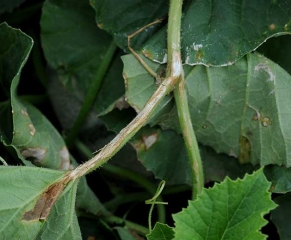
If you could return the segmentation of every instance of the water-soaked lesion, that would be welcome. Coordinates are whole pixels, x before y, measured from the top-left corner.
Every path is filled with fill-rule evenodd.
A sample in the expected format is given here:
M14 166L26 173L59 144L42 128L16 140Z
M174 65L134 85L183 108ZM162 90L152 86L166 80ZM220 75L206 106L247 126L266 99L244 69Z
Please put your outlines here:
M242 136L240 137L240 141L239 158L239 162L242 164L249 163L251 159L251 144L248 138L244 136Z

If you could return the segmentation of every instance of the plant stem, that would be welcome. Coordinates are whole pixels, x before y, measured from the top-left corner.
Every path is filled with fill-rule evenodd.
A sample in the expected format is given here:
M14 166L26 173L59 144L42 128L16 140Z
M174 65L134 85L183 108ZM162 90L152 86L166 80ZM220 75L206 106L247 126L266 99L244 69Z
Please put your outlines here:
M123 193L125 194L115 196L114 198L102 204L106 207L105 208L110 210L111 211L115 211L119 206L127 203L136 202L142 202L151 197L151 196L152 195L147 192L137 192L133 193Z
M122 168L112 164L105 164L101 167L106 171L112 173L115 175L125 178L137 183L143 187L145 189L152 195L156 194L156 189L155 185L150 182L150 181L139 174L136 173L127 169ZM80 141L78 139L75 143L77 148L84 154L89 158L93 156L89 148L84 144ZM157 206L158 217L158 221L162 223L166 222L165 221L165 214L166 216L165 206L161 205ZM157 199L157 200L163 202L163 200L161 196L160 195Z
M166 78L149 100L145 106L140 112L126 127L122 129L119 133L111 142L104 146L100 152L95 156L84 164L79 166L68 174L68 181L74 180L94 170L102 165L106 162L122 148L136 133L147 121L150 117L154 110L158 104L163 98L166 95L171 91L178 78L168 77L170 78Z
M187 96L185 90L185 86L183 70L181 69L180 77L179 82L174 90L175 99L178 111L178 114L181 127L187 150L189 157L193 175L193 187L192 198L195 199L198 193L199 195L204 185L203 169L198 146L197 142L192 125L188 107ZM182 68L181 64L180 41L180 29L182 13L182 0L170 0L169 24L168 29L168 67L170 63L171 68L170 72L177 71L178 64ZM170 19L174 19L180 23L175 24L171 24Z
M182 75L183 70L180 52L180 32L182 4L182 0L171 0L170 3L169 19L168 24L168 70L166 78L162 82L143 108L135 118L124 128L120 131L118 135L95 156L84 164L69 172L63 180L63 183L68 183L69 181L73 181L92 171L105 163L125 145L148 120L156 107L167 94L172 91L173 88Z
M91 83L86 96L83 104L75 122L67 137L66 138L66 143L69 148L73 143L78 134L81 127L86 119L89 112L94 102L100 88L103 79L109 67L112 60L114 54L116 50L116 46L114 42L112 42L107 51L98 70L97 74L95 78Z
M168 21L167 47L168 51L167 54L168 54L167 58L168 62L168 72L167 74L174 76L180 77L183 71L182 66L181 56L180 49L180 30L181 26L182 10L182 6L183 0L170 0L170 5Z
M136 231L136 232L140 233L144 235L148 234L149 232L147 228L138 224L134 223L130 221L125 220L122 218L114 216L107 216L109 217L102 218L105 222L117 224L124 224L129 228Z
M179 120L187 151L192 171L192 200L195 200L202 190L204 186L204 177L202 163L199 151L199 148L191 121L189 110L185 85L184 77L182 76L178 85L174 90L175 100L178 112Z

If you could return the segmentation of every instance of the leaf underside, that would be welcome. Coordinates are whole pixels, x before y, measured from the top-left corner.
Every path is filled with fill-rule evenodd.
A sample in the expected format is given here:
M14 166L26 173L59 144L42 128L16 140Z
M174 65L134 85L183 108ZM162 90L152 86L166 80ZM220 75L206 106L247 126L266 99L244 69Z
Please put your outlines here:
M263 0L255 1L250 0L220 1L201 0L197 1L192 1L187 5L182 19L181 34L181 51L183 60L186 64L193 65L201 64L209 66L221 66L230 65L248 53L254 50L270 37L291 33L291 0L286 0L267 1ZM166 58L166 27L161 30L145 44L142 50L143 54L153 60L160 62L165 62Z
M291 91L290 87L291 77L286 71L268 59L257 53L253 53L246 56L231 66L220 68L209 68L202 66L184 66L185 76L191 119L199 142L213 148L216 152L223 153L239 158L240 162L265 165L272 164L291 166L291 142L289 137L291 133L290 123L291 113L287 103L291 101L289 92ZM125 66L124 70L126 79L126 99L137 111L141 109L156 88L155 81L145 70L138 67L139 63L131 54L123 57ZM172 97L168 95L166 100L158 106L154 117L150 120L151 125L159 124L164 129L173 129L180 133L177 112L173 102L168 103ZM162 67L145 59L157 69ZM135 91L139 85L139 92Z

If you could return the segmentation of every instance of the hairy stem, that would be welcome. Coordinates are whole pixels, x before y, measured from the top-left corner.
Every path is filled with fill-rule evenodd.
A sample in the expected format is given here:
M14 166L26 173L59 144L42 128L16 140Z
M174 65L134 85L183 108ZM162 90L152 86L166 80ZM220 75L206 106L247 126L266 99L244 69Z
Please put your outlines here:
M202 163L199 151L198 145L194 131L191 121L189 110L185 85L184 77L182 76L179 82L174 91L175 100L178 112L179 120L187 151L192 171L192 200L195 200L202 190L204 186L204 177Z
M118 166L110 164L103 164L102 169L108 172L112 173L117 176L119 176L137 183L150 193L152 195L154 195L156 191L156 186L147 179L139 174L134 172L127 169L122 168ZM77 140L76 143L76 147L85 155L89 158L93 156L92 155L90 149L84 144L81 141ZM158 217L158 221L164 224L166 216L165 206L161 205L157 206ZM160 195L157 199L157 200L163 202L163 200L161 196Z
M134 119L124 128L120 131L118 135L95 156L87 162L68 173L66 181L73 181L92 171L105 163L127 143L148 120L157 106L161 101L173 88L182 75L182 65L180 51L180 32L182 4L183 0L170 0L170 6L168 26L168 71L166 77L148 101L144 107Z
M94 102L100 88L103 79L109 67L116 49L116 46L114 42L112 42L108 49L100 66L96 76L94 80L92 82L89 88L83 104L75 122L67 137L66 138L66 143L69 148L73 143L78 134L81 127L86 119L89 112Z
M160 101L162 100L165 95L169 93L172 89L177 80L177 78L168 77L170 78L166 78L149 100L145 106L141 111L126 127L122 129L119 133L111 142L104 146L100 152L95 156L84 164L79 166L68 174L69 179L74 180L90 172L104 164L106 162L122 148L136 133L147 121Z

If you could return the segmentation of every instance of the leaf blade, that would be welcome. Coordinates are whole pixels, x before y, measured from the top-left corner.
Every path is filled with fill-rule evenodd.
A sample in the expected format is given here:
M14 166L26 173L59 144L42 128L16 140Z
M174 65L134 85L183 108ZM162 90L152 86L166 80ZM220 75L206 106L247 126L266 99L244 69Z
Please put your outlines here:
M22 237L30 238L36 235L42 225L40 221L27 221L22 219L24 214L34 208L37 201L41 195L48 187L62 178L66 174L64 172L53 170L36 168L34 167L18 167L7 166L3 167L0 167L2 188L1 186L1 199L0 208L1 214L0 231L1 235L9 239L13 237L17 237L24 238Z
M236 0L235 2L231 1L216 2L206 1L194 1L187 5L182 21L181 32L182 37L181 50L184 64L195 65L218 66L226 66L232 64L249 52L253 51L269 38L285 34L290 34L291 10L291 2L282 0L276 1L250 1ZM166 28L164 28L145 44L142 51L144 55L163 64L166 52Z
M251 175L247 175L243 180L232 181L228 178L220 184L216 184L212 189L204 189L202 193L195 202L190 201L188 208L177 214L173 215L175 223L175 239L217 239L265 239L263 235L259 232L260 228L266 224L266 220L261 216L277 206L272 202L268 191L269 185L264 176L262 170L260 170Z

